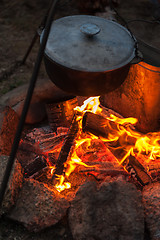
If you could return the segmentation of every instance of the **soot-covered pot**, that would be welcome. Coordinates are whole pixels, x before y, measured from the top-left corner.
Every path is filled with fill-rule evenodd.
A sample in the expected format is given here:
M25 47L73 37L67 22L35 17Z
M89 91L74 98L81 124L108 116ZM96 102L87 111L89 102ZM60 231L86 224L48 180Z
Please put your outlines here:
M44 58L46 70L53 83L63 90L72 94L82 96L92 96L101 95L114 90L122 84L128 73L131 61L135 58L135 50L136 41L135 39L126 28L115 22L98 17L85 15L76 15L74 16L69 16L53 21L48 39L45 50Z

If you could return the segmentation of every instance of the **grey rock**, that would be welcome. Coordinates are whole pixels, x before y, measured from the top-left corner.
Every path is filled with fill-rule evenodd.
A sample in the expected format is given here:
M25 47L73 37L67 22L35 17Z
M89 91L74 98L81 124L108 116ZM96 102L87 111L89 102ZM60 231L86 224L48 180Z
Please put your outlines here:
M21 223L30 231L36 232L40 231L57 223L64 217L69 206L69 202L60 194L55 190L54 189L50 189L44 184L32 179L25 179L24 183L15 206L10 214L9 213L9 218L10 218L17 221Z
M46 79L38 79L35 87L31 101L29 108L28 113L26 117L26 121L24 121L28 124L32 124L40 122L46 117L45 103L50 103L57 102L65 98L66 97L70 96L70 94L66 93L60 89L55 86L50 80ZM17 113L20 117L22 111L27 92L29 84L26 84L16 88L2 96L0 99L0 105L3 106L9 106L13 108Z
M145 214L145 218L148 230L149 230L151 238L151 240L160 240L160 183L158 182L150 184L146 186L145 186L142 193L144 206Z
M70 210L69 211L69 222L72 233L75 240L123 240L143 240L144 236L144 220L143 209L141 199L141 194L139 193L134 185L123 180L119 177L114 179L108 178L101 185L97 185L95 182L88 182L82 185L79 189L74 200L72 201Z
M6 190L0 211L0 216L5 213L7 213L10 211L11 207L13 207L18 197L20 188L22 187L22 183L23 179L22 169L20 164L16 159L15 162L14 162L10 176ZM0 158L0 186L2 183L3 179L7 164L8 160L8 156L1 155Z

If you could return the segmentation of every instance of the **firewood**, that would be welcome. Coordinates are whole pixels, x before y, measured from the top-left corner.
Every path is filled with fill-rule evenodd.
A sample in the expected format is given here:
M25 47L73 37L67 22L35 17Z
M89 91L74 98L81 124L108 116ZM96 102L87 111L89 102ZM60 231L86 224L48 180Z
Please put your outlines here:
M100 136L106 138L108 138L109 134L114 134L118 136L119 129L117 124L114 122L100 115L89 112L86 112L83 117L82 127L85 132L90 132L94 134L95 135ZM127 143L127 145L129 144L134 146L137 139L133 137L129 136L128 136L124 133L119 139L119 141L122 141L123 138L123 144Z
M44 140L41 140L39 144L40 148L43 149L43 152L48 152L52 150L53 151L60 143L61 145L63 141L66 136L66 134L62 134L60 135L54 136L50 134L50 136Z
M77 98L75 97L73 97L69 99L63 99L65 100L57 103L47 103L46 105L46 109L48 117L49 123L50 126L53 131L56 131L58 127L69 127L72 121L72 120L74 113L74 108L78 105Z
M71 148L76 137L79 129L79 122L77 121L77 117L76 112L73 117L73 119L67 135L65 139L62 147L56 164L55 171L53 176L53 180L55 179L56 175L62 175L63 173L64 168L64 164L66 161L70 152Z
M126 170L129 172L132 177L138 180L139 183L143 185L143 186L148 184L152 182L152 179L151 178L147 173L145 169L134 156L130 156L128 157L129 161L127 165L126 167L125 165Z
M124 161L122 161L123 157L125 157L128 151L132 146L133 148L136 141L136 138L128 136L124 133L120 136L118 135L119 129L119 125L114 122L99 115L91 113L92 112L86 112L83 117L82 127L84 132L89 132L99 137L108 138L110 134L114 134L119 138L115 141L110 141L106 142L106 144L108 148L118 160L122 165L131 175L133 177L139 181L142 185L146 185L152 181L150 176L147 173L144 168L138 161L135 157L131 156L126 157Z
M36 133L33 131L28 134L27 135L26 139L23 142L22 148L23 146L24 148L24 143L29 142L27 143L34 146L30 146L32 147L27 150L31 151L29 150L33 148L37 148L34 150L39 149L44 153L48 152L56 148L57 148L58 145L61 144L66 136L66 129L60 133L56 135L57 134L52 132L50 133L46 133L41 129L40 128L38 132L38 129Z
M30 177L44 168L49 165L54 165L58 159L58 155L62 146L66 134L63 134L56 136L53 134L46 134L46 136L38 137L38 142L33 143L27 139L25 139L20 142L18 151L17 156L18 159L24 169L25 175L26 177Z
M21 140L21 142L20 142L18 151L24 152L29 153L27 152L34 153L40 155L44 152L40 149L38 144L33 144L30 142L25 140Z
M127 177L128 173L122 170L117 170L111 169L113 170L104 169L90 168L86 168L88 169L83 169L78 172L82 173L93 172L105 173L105 175L113 176L122 175L126 175Z
M33 175L41 170L46 167L47 167L47 165L46 161L43 156L37 156L32 162L24 167L24 171L25 177L29 177Z

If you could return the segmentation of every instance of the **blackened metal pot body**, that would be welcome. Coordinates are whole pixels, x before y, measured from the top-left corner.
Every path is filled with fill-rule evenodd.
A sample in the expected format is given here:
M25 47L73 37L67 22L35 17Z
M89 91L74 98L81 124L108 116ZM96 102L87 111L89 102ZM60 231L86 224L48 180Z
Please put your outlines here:
M135 40L128 31L128 30L119 24L99 17L83 15L77 15L62 18L53 22L47 44L44 59L45 65L48 75L55 85L65 91L75 95L84 96L95 96L105 94L118 88L124 81L127 77L131 62L135 57Z
M73 94L77 96L96 96L105 94L112 91L116 89L123 83L127 76L130 68L130 64L128 64L118 69L109 71L101 72L90 72L80 71L68 68L64 66L62 66L56 63L47 56L45 54L44 60L47 73L49 77L56 86L65 91L69 93Z

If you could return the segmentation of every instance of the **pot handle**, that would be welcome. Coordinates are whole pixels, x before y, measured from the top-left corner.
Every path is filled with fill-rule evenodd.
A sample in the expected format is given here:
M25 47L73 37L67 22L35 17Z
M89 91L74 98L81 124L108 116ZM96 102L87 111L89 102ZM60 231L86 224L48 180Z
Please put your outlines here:
M143 59L143 54L138 50L137 49L135 56L130 63L133 64L137 64L145 59Z

